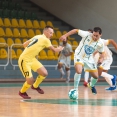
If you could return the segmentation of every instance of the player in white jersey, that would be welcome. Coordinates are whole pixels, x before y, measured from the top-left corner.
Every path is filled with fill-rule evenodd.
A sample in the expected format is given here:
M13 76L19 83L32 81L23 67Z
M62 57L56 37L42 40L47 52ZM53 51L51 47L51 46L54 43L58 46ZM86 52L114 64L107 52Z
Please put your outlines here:
M89 72L87 71L85 71L84 76L84 81L83 85L86 87L87 87L89 76ZM94 60L96 64L98 63L99 55L99 53L96 53L94 56ZM88 32L93 33L93 30L92 29L88 29Z
M89 76L89 72L87 71L85 71L84 76L84 81L83 85L86 87L87 87ZM97 65L98 63L98 62L100 54L98 53L94 54L96 55L92 55L94 56L94 60Z
M95 88L95 85L98 79L98 72L96 62L95 64L93 54L96 50L99 51L103 59L104 53L104 45L101 39L102 32L101 28L97 27L95 27L93 31L93 33L87 32L89 31L85 31L78 29L74 29L72 30L60 37L60 40L66 40L66 36L67 37L73 34L78 33L78 35L82 37L82 40L80 42L78 47L76 48L74 56L74 64L76 72L74 76L74 90L75 88L78 92L78 85L81 78L81 75L83 67L84 65L84 70L87 71L89 71L92 77L91 76L91 80L89 84L87 85L90 87L93 94L97 94L97 92Z
M105 89L111 91L116 90L116 75L111 75L107 73L110 68L111 65L113 61L112 54L112 53L109 49L107 45L112 44L115 48L117 51L117 43L112 39L107 39L109 40L102 39L103 42L105 46L104 45L104 50L105 52L103 62L102 60L101 62L99 58L99 61L97 61L95 61L98 65L98 62L101 63L99 67L98 68L99 76L100 76L104 77L106 81L107 81L110 86L111 87ZM89 76L88 72L85 72L86 77L85 78L84 86L87 86L87 83ZM96 55L95 60L97 58L97 60L98 60L99 57L97 54L100 54L97 52L95 52L96 54L97 56Z
M71 56L73 52L72 47L68 42L67 44L67 40L65 41L63 41L60 45L64 47L64 49L59 53L58 64L58 70L59 70L61 74L61 77L62 79L65 74L63 69L63 65L65 67L67 78L66 77L66 82L69 83L70 79L70 72L71 60Z
M110 86L109 88L106 88L106 90L112 91L116 89L116 75L111 75L105 72L109 72L107 71L109 70L112 63L113 62L112 53L107 46L107 45L112 44L115 48L117 51L117 43L112 39L104 40L103 38L102 40L105 46L104 47L105 52L103 61L100 61L100 58L99 61L101 64L98 69L99 75L100 76L104 77L106 81L107 81Z

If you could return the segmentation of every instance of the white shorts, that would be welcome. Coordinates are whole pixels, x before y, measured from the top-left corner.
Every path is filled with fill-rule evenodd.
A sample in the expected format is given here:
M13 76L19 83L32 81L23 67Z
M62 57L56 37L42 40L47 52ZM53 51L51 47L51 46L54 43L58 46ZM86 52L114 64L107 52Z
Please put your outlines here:
M59 63L63 64L66 68L70 68L71 62L71 60L64 59L60 59L59 61L58 59L58 63Z
M107 59L103 60L102 64L98 67L100 67L104 70L109 70L111 65L113 61L112 57L111 59Z
M78 56L76 57L75 55L74 60L74 65L78 63L83 65L84 67L84 71L93 72L93 71L97 71L97 64L95 63L91 63L88 61L86 61L82 59Z

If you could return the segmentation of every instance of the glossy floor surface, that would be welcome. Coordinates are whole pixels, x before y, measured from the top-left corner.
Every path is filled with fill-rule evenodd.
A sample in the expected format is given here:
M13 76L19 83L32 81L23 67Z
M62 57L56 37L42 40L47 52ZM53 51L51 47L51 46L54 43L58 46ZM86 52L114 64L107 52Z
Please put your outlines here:
M81 84L80 83L79 90L79 99L76 101L71 100L68 98L68 94L69 90L73 88L73 82L68 84L60 82L58 83L42 83L40 87L45 91L45 94L38 94L35 90L29 89L27 92L30 97L31 95L31 100L23 100L18 94L19 91L23 83L4 83L0 84L0 117L117 117L117 90L112 92L106 91L105 88L109 86L108 85L104 83L98 83L98 85L96 85L97 92L98 92L96 96L92 94L90 89L85 87Z

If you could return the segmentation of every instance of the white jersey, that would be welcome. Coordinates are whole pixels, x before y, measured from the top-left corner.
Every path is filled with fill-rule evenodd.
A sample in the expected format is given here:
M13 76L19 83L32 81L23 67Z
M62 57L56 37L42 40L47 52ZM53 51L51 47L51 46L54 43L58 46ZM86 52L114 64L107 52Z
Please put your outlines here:
M102 39L103 42L105 46L104 45L105 56L104 54L104 59L112 59L112 53L108 47L106 46L109 44L109 40Z
M59 57L59 61L61 59L65 59L70 61L71 60L71 56L67 56L66 58L65 54L70 54L68 53L73 52L72 47L71 45L67 43L65 47L64 45L64 48L61 52ZM61 43L61 45L62 45L62 44Z
M78 33L78 35L82 37L82 39L79 44L80 45L76 48L75 52L75 56L78 56L82 59L89 62L90 63L95 63L94 60L93 54L96 50L100 52L100 53L104 52L104 44L102 40L101 41L101 37L99 40L95 41L92 39L92 33L91 33L87 31L79 30Z

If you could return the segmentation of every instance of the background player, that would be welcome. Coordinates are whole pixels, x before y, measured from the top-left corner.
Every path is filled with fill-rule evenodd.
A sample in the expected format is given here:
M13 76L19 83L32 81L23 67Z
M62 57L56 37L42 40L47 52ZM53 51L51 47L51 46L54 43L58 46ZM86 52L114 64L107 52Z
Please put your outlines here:
M99 63L101 63L101 64L98 69L99 75L100 76L104 77L106 81L107 81L110 86L109 88L106 88L106 90L110 90L111 91L116 89L116 75L111 75L105 72L109 72L107 71L109 70L112 63L113 62L112 53L107 46L107 45L112 44L115 48L117 51L117 43L112 39L104 40L103 38L102 40L105 46L104 47L105 52L103 62L102 59L99 59Z
M63 41L60 45L64 47L64 49L59 53L58 64L58 70L59 70L61 74L61 77L62 79L65 74L63 68L64 65L65 67L67 78L66 79L66 83L69 83L70 79L70 70L71 60L71 56L73 52L72 47L68 42L67 44L67 40L65 41Z

